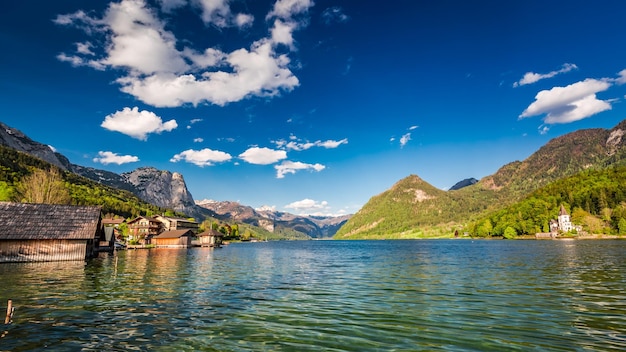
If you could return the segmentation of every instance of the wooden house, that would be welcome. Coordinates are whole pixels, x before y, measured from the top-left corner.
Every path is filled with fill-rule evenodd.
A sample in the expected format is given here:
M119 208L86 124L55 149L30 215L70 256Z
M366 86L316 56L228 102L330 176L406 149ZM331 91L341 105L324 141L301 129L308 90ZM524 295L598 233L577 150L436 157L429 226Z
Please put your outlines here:
M170 217L159 215L154 216L154 218L162 223L165 231L182 230L188 229L192 230L195 235L198 231L199 227L199 223L189 219L174 217Z
M94 256L100 240L103 236L103 228L101 222L101 208L94 206L80 206L0 202L0 262L33 262L56 261L83 260Z
M194 234L192 230L187 229L185 230L180 230L166 231L157 236L152 239L157 248L184 248L191 247L192 238Z
M199 242L200 246L207 247L220 247L222 243L223 237L224 235L218 231L212 229L198 234Z
M130 238L138 241L143 244L147 244L151 243L151 238L156 236L163 232L163 224L158 220L152 217L143 216L139 216L134 219L127 222L129 230L129 234Z

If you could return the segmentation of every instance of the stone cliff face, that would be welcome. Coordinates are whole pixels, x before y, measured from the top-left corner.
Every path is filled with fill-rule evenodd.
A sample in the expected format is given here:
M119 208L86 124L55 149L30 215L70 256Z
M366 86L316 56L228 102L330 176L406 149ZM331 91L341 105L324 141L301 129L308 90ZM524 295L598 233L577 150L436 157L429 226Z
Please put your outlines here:
M56 166L64 170L70 170L70 163L67 158L60 154L53 151L51 147L47 145L34 141L20 131L10 127L0 122L0 145L4 145L15 150L29 154Z
M143 167L121 175L129 184L133 185L136 190L138 196L144 200L161 207L169 208L178 211L189 214L194 213L196 209L195 203L192 196L187 189L183 176L179 173L162 170L150 167Z

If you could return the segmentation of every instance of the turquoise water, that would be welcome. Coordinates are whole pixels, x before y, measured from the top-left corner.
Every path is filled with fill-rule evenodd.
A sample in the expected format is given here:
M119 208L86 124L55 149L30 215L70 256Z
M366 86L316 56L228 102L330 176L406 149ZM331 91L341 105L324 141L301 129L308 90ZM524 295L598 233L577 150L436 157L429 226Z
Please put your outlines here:
M423 240L419 241L316 241L231 244L220 249L162 249L122 251L83 263L0 264L0 309L4 315L7 299L12 299L16 308L12 324L0 326L0 351L100 351L104 350L171 351L551 351L626 350L626 241L515 241Z

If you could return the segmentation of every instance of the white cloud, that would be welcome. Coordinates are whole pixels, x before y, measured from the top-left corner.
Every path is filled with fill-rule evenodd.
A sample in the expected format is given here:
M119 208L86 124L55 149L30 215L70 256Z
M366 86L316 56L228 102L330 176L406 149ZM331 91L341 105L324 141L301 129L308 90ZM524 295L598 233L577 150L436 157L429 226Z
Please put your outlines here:
M615 82L620 85L625 84L626 84L626 68L618 73L619 74L619 78L616 79Z
M137 156L125 155L119 155L115 153L108 151L99 151L98 153L99 157L93 158L93 162L104 164L110 164L114 163L119 165L127 163L136 162L140 160Z
M308 164L300 162L284 161L279 165L273 166L277 171L277 178L284 178L286 174L295 174L297 171L310 169L318 172L325 169L324 165L318 163L314 164Z
M412 125L414 126L411 126L407 129L412 130L414 130L420 127L416 125Z
M159 12L153 9L143 0L123 0L118 3L111 3L102 18L91 17L82 11L67 15L60 15L53 21L60 25L70 25L80 28L88 34L99 32L100 43L93 41L88 53L83 48L72 54L61 53L56 57L75 66L87 66L97 69L114 69L122 74L116 80L121 90L150 105L161 107L175 107L187 104L213 103L220 106L254 96L271 97L293 90L299 85L299 80L290 69L291 61L287 54L277 54L274 48L281 43L293 48L293 32L305 23L292 21L292 16L306 14L308 9L312 5L311 1L278 0L269 16L280 19L273 22L270 36L256 40L247 48L241 48L228 53L215 48L192 49L186 41L187 46L181 45L172 31L166 28L165 19L158 18ZM253 20L253 16L244 14L232 15L227 0L197 0L191 3L201 8L203 21L218 27L230 25L249 26ZM162 11L171 11L184 5L181 1L161 0ZM101 55L93 55L94 48L104 51Z
M244 99L250 96L269 97L278 95L283 91L290 91L299 85L299 81L287 67L290 59L285 55L275 56L270 41L256 43L252 50L240 49L228 55L226 62L233 68L233 72L226 72L222 71L212 72L207 71L198 77L192 74L177 75L169 73L159 73L142 78L128 76L117 80L122 86L121 90L136 97L146 103L160 107L174 107L189 103L197 105L206 101L221 106Z
M544 135L548 133L550 129L550 127L545 125L542 125L538 127L539 134Z
M253 164L262 165L266 165L275 163L279 161L287 158L287 153L283 150L275 150L267 148L251 147L244 152L239 155L239 159L240 158L249 163Z
M262 205L264 206L258 207L260 208L255 208L255 210L260 211L276 211L276 206Z
M210 166L218 162L224 162L229 160L232 158L230 154L221 151L217 151L206 148L201 150L194 150L190 149L182 152L173 156L170 160L170 162L186 161L186 162L194 164L201 167L206 166Z
M290 19L293 17L303 13L306 13L310 7L314 5L313 1L309 0L277 0L274 6L272 11L267 15L267 19L275 17L285 19Z
M333 149L343 144L347 144L348 143L348 139L346 138L338 141L333 140L321 141L319 141L315 142L317 146L323 147L327 149Z
M144 110L139 112L138 107L131 108L125 107L122 111L118 111L105 117L105 119L100 126L111 131L116 131L140 140L147 140L148 134L153 133L160 133L164 131L170 131L174 129L178 126L175 120L171 120L164 123L161 118L152 112Z
M293 202L284 206L284 208L289 209L293 209L297 211L303 210L318 209L323 209L328 207L328 202L324 201L319 202L311 199L306 198L302 200Z
M340 210L337 212L332 212L331 208L327 201L316 201L308 198L302 200L291 203L284 206L284 209L287 209L291 212L296 213L300 215L319 216L341 216L347 214L345 209Z
M328 149L333 149L338 147L343 144L347 144L349 139L345 138L338 141L334 140L330 140L324 141L319 140L314 142L304 142L299 140L296 136L292 135L289 137L290 141L282 140L274 141L274 142L278 148L285 148L288 150L300 151L307 150L313 147L322 147Z
M609 102L597 99L596 93L607 90L612 84L606 80L587 79L564 87L555 87L549 90L540 91L535 97L535 101L529 105L519 117L520 119L538 115L546 115L543 120L545 124L567 123L583 119L603 111L612 109Z
M203 119L194 119L190 120L189 125L187 125L187 129L191 129L192 128L191 125L192 125L199 122L203 121Z
M271 33L272 42L276 44L283 44L287 46L292 50L294 50L294 47L292 33L297 25L293 22L284 22L278 19L274 23L274 27L272 28Z
M253 16L249 14L239 14L235 16L235 24L240 28L244 28L248 27L252 25L254 21L254 16Z
M77 53L79 53L85 55L95 55L95 53L91 50L92 44L88 42L84 42L86 43L75 43L77 48L76 49Z
M202 11L202 19L205 23L214 25L218 27L223 28L228 26L229 19L231 16L231 12L226 0L196 0L195 2L198 4Z
M187 0L159 0L157 1L161 4L161 8L163 12L167 13L171 13L172 11L181 7L183 7L187 4Z
M201 143L205 140L204 139L199 137L200 138L196 138L192 141L196 143Z
M103 19L107 29L110 33L107 57L100 61L107 66L119 68L127 68L136 74L152 74L159 72L181 73L186 71L189 67L176 48L176 39L172 33L165 30L165 24L157 18L155 13L142 1L125 0L119 3L111 3Z
M403 147L411 140L411 133L405 133L400 139L400 146Z
M322 19L327 26L333 23L341 23L348 22L349 18L343 11L341 7L336 6L325 9L322 13Z
M560 70L553 71L545 74L541 74L532 72L527 72L520 81L514 83L512 87L516 87L524 85L531 84L543 79L550 78L562 73L566 73L579 68L574 64L565 63Z

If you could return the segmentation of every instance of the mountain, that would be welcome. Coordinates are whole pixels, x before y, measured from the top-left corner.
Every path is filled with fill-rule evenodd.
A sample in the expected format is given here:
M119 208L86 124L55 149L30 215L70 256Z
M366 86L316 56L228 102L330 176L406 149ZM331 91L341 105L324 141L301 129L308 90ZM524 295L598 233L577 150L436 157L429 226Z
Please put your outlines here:
M371 198L336 234L334 238L411 238L441 236L448 236L469 222L488 212L497 210L521 199L533 191L554 181L577 174L585 170L603 169L609 166L626 164L626 119L610 130L604 129L588 129L576 131L551 140L525 160L512 162L500 168L495 174L485 177L475 184L446 192L435 188L414 174L398 182L388 190Z
M218 219L231 219L235 221L252 225L263 228L268 231L273 233L279 231L292 230L306 235L311 238L328 238L333 236L336 232L352 215L336 217L316 216L302 216L265 209L255 209L249 206L242 205L236 202L226 201L220 201L204 200L196 202L197 205L213 212Z
M213 218L228 222L239 222L263 228L273 233L281 233L288 234L287 238L323 238L332 237L350 216L336 217L327 217L299 216L291 214L264 210L258 210L233 202L215 202L215 204L196 204L186 185L183 175L165 170L161 170L151 167L143 167L120 175L115 173L70 163L66 157L56 152L49 146L33 140L19 131L0 122L0 145L32 156L56 166L64 170L94 181L103 186L130 192L142 200L157 207L173 210L195 218L199 221L209 218ZM301 235L292 236L293 232Z
M188 190L186 184L182 175L176 172L173 173L165 170L158 170L152 167L143 167L130 172L124 173L120 176L129 184L135 187L136 193L139 197L159 206L169 208L187 214L193 214L198 212L192 196Z
M458 190L465 187L470 186L478 182L478 180L474 178L469 178L458 182L456 184L449 188L450 191L457 190Z
M66 171L71 171L71 165L68 159L59 153L56 153L50 146L34 141L18 130L10 127L0 122L0 144L24 153L34 156L58 167Z

